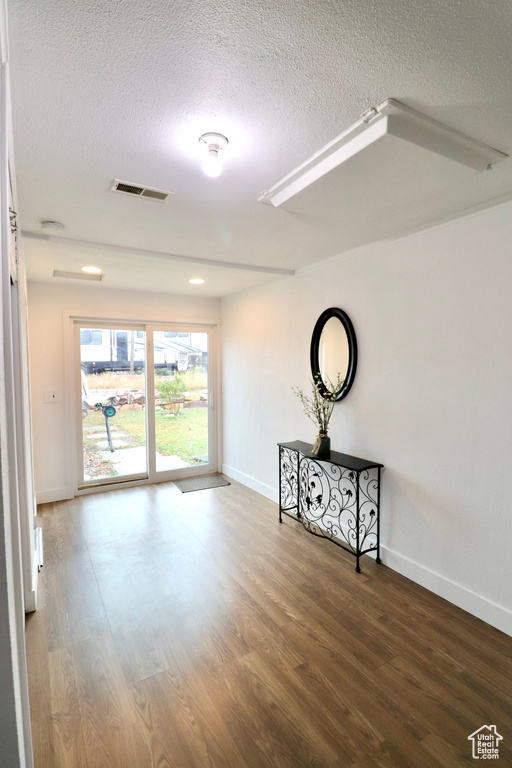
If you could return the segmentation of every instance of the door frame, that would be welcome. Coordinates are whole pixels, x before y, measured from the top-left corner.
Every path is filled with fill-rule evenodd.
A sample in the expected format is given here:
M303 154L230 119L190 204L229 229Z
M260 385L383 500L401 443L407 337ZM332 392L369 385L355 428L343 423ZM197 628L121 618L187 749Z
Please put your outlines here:
M82 404L77 392L75 400L75 419L76 425L75 456L75 468L77 480L76 491L80 492L84 490L96 489L106 485L111 489L129 482L138 482L150 479L148 458L150 449L149 440L149 430L148 417L150 404L148 402L148 371L151 363L148 352L147 334L145 340L145 395L146 399L145 418L146 439L145 443L146 449L146 465L144 470L129 475L100 478L95 482L85 482L83 474L83 431ZM124 331L147 331L141 323L125 323L104 321L103 323L75 320L73 331L73 355L78 374L80 393L82 389L80 377L81 362L80 351L80 329L84 326L94 329Z
M67 498L73 498L82 495L161 482L220 471L222 463L221 415L221 377L219 333L219 321L208 319L172 319L160 320L135 318L131 319L105 316L94 316L63 311L64 329L65 391L66 399L66 421L70 428L66 440L66 456ZM209 379L209 463L206 468L202 465L152 475L150 470L148 477L110 482L79 488L77 459L81 454L81 431L80 368L75 339L75 328L77 324L101 327L105 325L133 328L142 326L145 331L178 330L190 330L209 333L208 365ZM154 422L154 389L148 383L149 376L146 375L146 419L151 408ZM146 342L146 368L153 380L154 372L153 351Z
M212 355L211 351L214 345L214 331L212 327L203 324L171 323L153 323L146 325L146 332L181 331L189 331L208 334L208 399L207 403L208 411L208 464L192 466L185 468L156 472L156 447L152 442L156 437L154 383L154 353L152 348L148 357L148 369L149 367L149 356L151 356L151 384L148 388L147 399L148 420L152 428L147 431L150 437L148 441L149 455L149 477L151 482L163 482L175 479L207 474L219 471L218 452L218 426L216 416L216 393L217 389L215 385L216 363L216 355ZM152 346L153 336L149 342Z

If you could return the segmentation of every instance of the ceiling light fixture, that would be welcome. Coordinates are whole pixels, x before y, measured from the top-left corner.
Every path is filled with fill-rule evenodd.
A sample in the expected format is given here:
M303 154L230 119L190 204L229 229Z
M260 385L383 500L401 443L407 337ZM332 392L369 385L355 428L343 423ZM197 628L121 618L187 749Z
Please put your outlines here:
M501 160L506 159L507 155L439 122L416 110L394 99L387 99L376 107L369 109L354 124L301 165L259 196L258 201L277 207L361 151L388 134L429 150L478 171L485 171Z
M91 265L87 266L81 267L81 271L86 273L89 274L100 274L102 273L102 269L98 267Z
M197 277L198 278L193 278L188 281L190 284L197 285L201 285L205 283L205 280L201 278Z
M203 161L203 169L206 175L213 178L219 176L222 170L222 163L219 152L227 147L229 143L228 139L220 133L205 133L199 137L199 142L205 145L207 150L207 154Z

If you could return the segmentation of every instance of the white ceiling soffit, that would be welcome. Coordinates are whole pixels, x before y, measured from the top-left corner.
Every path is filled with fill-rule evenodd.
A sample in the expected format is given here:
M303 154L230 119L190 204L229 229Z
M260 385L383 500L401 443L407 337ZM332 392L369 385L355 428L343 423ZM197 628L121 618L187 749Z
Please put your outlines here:
M507 158L507 155L453 129L394 99L387 99L376 107L369 109L349 128L260 196L258 201L278 207L337 167L386 136L394 136L480 172L493 168L496 163Z
M36 242L42 242L101 252L107 251L124 255L132 255L136 257L146 257L163 260L169 262L179 262L190 264L206 265L234 270L241 270L274 275L290 276L294 274L293 270L276 267L269 267L258 265L250 265L234 262L228 262L184 255L149 250L96 242L79 240L71 238L42 235L21 231L25 240Z
M87 245L61 238L35 238L22 234L22 245L26 263L28 277L30 281L77 286L77 278L96 281L86 283L97 290L110 289L133 290L208 298L221 297L279 279L287 279L283 274L219 266L201 261L170 259L163 254L149 253L137 253L129 248L125 252L108 246L91 248ZM102 266L103 274L99 276L87 276L79 270L92 261ZM189 278L202 277L206 283L199 286L190 285Z

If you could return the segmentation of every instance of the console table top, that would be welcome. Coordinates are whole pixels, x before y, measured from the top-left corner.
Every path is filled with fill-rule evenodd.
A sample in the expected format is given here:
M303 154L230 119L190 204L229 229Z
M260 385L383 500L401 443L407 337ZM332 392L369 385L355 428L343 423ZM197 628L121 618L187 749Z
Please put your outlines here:
M294 441L292 442L286 442L278 443L279 446L299 452L307 458L317 461L323 461L357 471L363 471L367 469L385 466L382 464L334 451L330 451L330 453L319 456L311 453L311 444L300 441Z

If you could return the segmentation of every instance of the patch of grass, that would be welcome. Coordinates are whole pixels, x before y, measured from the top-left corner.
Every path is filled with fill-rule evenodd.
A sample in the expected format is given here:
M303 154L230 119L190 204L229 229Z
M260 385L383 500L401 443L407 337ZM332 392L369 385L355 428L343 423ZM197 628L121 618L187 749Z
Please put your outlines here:
M142 410L127 410L125 411L121 409L110 421L111 430L115 429L126 433L131 439L129 443L140 446L145 445L146 441L146 413Z
M166 456L171 455L177 455L185 461L191 463L197 458L208 459L208 407L196 408L184 409L176 415L169 414L164 411L156 411L156 446L159 453Z
M83 451L84 455L92 453L97 452L98 448L97 447L97 441L84 434L83 437Z
M103 431L102 439L107 439L107 435L105 424L104 415L99 412L91 411L83 419L84 432L83 433L83 463L85 476L89 478L100 478L112 476L116 476L117 472L115 467L108 459L104 459L98 447L98 443L97 439L92 438L90 434L102 434Z
M105 428L105 418L102 412L95 410L91 410L84 416L82 421L84 429L88 427L93 427L97 428L98 433L101 427Z
M194 463L194 459L199 458L208 459L208 407L203 407L181 409L176 415L164 410L157 410L155 414L156 426L156 449L163 456L176 455L189 463ZM110 421L111 430L118 430L126 433L130 439L130 444L141 446L146 444L146 414L143 410L131 411L120 410ZM91 412L83 420L84 426L96 426L99 434L102 428L106 434L104 417L101 413ZM85 431L84 439L88 447L93 442Z

